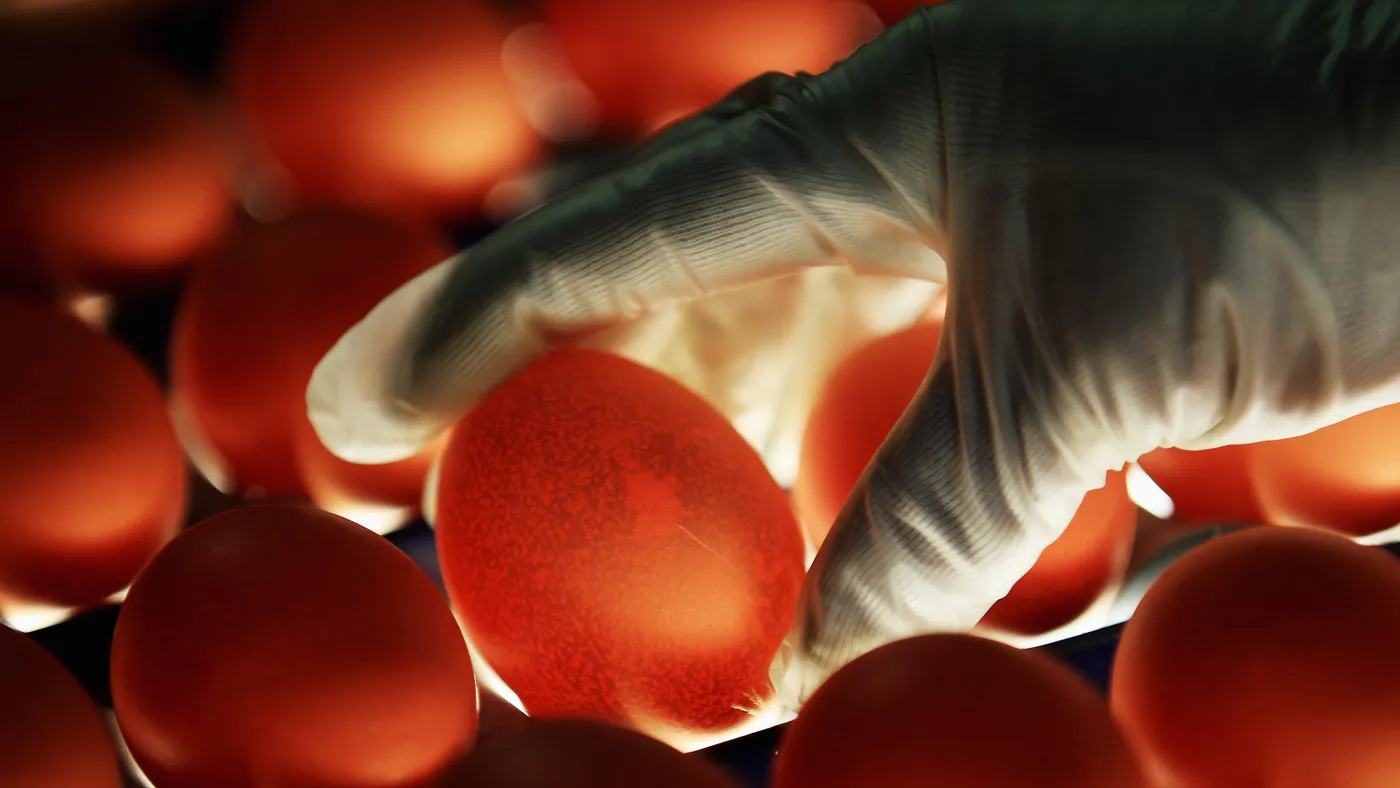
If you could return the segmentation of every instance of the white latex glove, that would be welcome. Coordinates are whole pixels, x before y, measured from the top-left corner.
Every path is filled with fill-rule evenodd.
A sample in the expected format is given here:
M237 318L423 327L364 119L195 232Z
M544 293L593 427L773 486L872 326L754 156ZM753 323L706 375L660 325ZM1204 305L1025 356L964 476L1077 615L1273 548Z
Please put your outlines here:
M1084 494L1104 482L1105 473L1158 446L1197 448L1293 436L1400 398L1400 2L1335 0L955 0L920 11L824 75L760 78L710 112L662 136L636 163L541 208L395 293L343 338L317 369L308 393L311 417L325 443L348 460L389 461L412 453L558 338L618 323L667 306L820 263L949 282L942 347L919 399L888 439L817 558L775 673L785 701L799 705L828 674L869 649L920 632L970 629L1064 529Z

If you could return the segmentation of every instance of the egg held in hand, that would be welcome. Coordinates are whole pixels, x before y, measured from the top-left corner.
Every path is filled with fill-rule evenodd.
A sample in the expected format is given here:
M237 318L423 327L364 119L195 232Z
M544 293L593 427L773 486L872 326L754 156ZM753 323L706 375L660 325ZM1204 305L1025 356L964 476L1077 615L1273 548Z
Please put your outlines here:
M589 350L555 350L491 393L457 428L442 459L436 531L447 588L472 642L534 717L584 717L635 728L687 748L702 734L720 734L742 723L773 697L768 668L791 621L803 574L803 542L784 495L753 450L716 410L677 383L630 361Z
M160 788L245 788L254 784L289 788L426 788L474 743L478 721L474 675L466 644L446 602L423 571L388 541L341 517L301 506L248 506L211 517L181 534L150 564L132 588L117 620L111 655L112 694L118 721L137 764Z

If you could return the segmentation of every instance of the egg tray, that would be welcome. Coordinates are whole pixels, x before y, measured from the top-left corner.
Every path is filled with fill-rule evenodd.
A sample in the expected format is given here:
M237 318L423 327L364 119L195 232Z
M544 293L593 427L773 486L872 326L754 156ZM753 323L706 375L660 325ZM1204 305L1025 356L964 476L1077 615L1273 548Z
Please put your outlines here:
M106 709L111 707L109 660L112 638L120 606L112 605L89 611L54 626L32 632L30 636L62 662L97 703ZM692 757L705 757L718 764L748 787L765 788L772 759L782 736L783 726L778 726L699 751ZM1040 647L1043 651L1062 661L1101 692L1107 692L1122 623ZM1190 550L1238 527L1225 527L1194 530L1160 550L1153 559L1146 561L1124 587L1130 596L1154 580L1165 568ZM387 539L405 553L443 590L432 528L420 521L388 535ZM1400 558L1400 542L1381 547Z

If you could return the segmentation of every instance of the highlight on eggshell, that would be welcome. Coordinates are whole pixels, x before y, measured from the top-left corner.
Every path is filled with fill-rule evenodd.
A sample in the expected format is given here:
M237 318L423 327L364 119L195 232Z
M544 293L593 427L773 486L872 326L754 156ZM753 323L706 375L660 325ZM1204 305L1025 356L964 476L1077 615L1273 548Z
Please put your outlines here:
M1279 525L1323 528L1356 537L1365 537L1387 531L1400 524L1400 458L1395 449L1400 440L1400 405L1376 409L1299 437L1242 446L1243 462L1253 481L1264 520Z
M176 417L190 454L212 483L226 491L253 497L305 497L378 531L393 530L411 519L422 499L422 483L438 444L396 463L365 467L342 461L323 446L308 421L306 389L315 366L341 336L396 287L449 256L450 247L438 231L426 225L341 209L307 210L270 223L248 223L234 231L220 248L191 273L176 316L170 351Z
M778 711L768 673L772 658L789 626L803 575L803 540L785 497L754 452L714 408L666 376L626 360L590 350L556 349L492 392L457 427L442 459L435 527L445 584L468 639L533 716L542 718L581 717L633 728L689 751L767 724Z
M614 131L648 132L709 106L734 89L765 72L823 71L864 41L849 6L832 0L771 0L759 3L746 0L673 0L663 3L646 0L543 0L542 11L571 70L596 98L601 124Z
M1311 529L1256 527L1216 538L1185 554L1149 588L1122 633L1112 671L1111 706L1130 741L1158 785L1221 788L1257 785L1339 786L1377 788L1394 785L1400 770L1400 689L1393 679L1400 658L1400 561L1385 551L1358 545L1339 535Z
M847 788L854 786L917 788L935 784L973 788L1032 786L1039 788L1148 788L1143 775L1101 695L1078 675L1051 657L971 635L934 634L897 641L871 651L843 667L818 688L783 735L772 770L770 788Z
M267 162L267 171L296 203L328 201L414 215L456 218L473 214L492 185L531 166L541 145L503 63L503 47L510 29L489 4L480 0L298 0L254 0L241 10L229 49L226 76L245 128Z
M0 197L0 283L65 294L75 291L157 287L174 282L191 258L208 247L227 225L232 204L224 151L212 121L193 89L140 53L99 41L6 36L0 44L0 169L7 183Z
M143 772L160 788L205 788L211 785L284 785L353 788L430 784L476 741L477 697L470 657L450 609L427 575L391 543L348 520L304 506L248 506L214 516L181 533L142 573L121 610L112 642L111 683L114 706L126 743Z
M0 697L3 701L3 712L0 716L0 784L25 788L119 788L122 784L116 755L96 706L72 675L55 657L26 635L0 625Z
M188 479L181 451L155 379L127 350L51 305L5 297L0 304L0 354L4 383L0 390L0 516L0 611L9 618L41 623L65 616L67 610L95 605L124 589L156 551L179 530L185 513Z

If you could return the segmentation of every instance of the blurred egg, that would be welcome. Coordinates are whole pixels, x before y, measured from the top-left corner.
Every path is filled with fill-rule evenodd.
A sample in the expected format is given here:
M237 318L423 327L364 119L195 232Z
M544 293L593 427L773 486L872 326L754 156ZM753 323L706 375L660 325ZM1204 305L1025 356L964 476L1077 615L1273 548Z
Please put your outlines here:
M1201 451L1188 451L1177 449L1159 449L1142 456L1137 462L1172 501L1172 520L1183 523L1198 524L1229 522L1244 524L1261 523L1264 519L1249 468L1247 446L1236 445Z
M853 352L834 371L817 396L804 433L799 470L793 489L793 505L814 547L820 546L867 466L922 385L935 358L942 322L922 322L908 329L878 339ZM1112 473L1105 487L1088 495L1062 537L1051 544L1029 573L990 611L982 624L1006 632L1029 635L1046 633L1071 622L1088 609L1110 586L1121 580L1131 554L1136 522L1136 509L1128 497L1122 473Z
M1132 755L1112 720L1106 702L1082 679L1046 655L971 636L939 634L898 641L864 655L837 672L819 688L786 731L774 765L772 788L848 788L855 785L888 788L924 788L934 784L967 788L1023 786L1042 788L1132 788L1145 785Z
M1247 461L1266 520L1274 524L1325 528L1356 536L1363 536L1387 530L1400 523L1400 405L1374 410L1306 435L1290 439L1254 444L1247 447Z
M419 785L441 773L474 742L477 726L476 690L468 651L450 610L427 576L389 542L340 517L300 506L253 506L213 516L180 535L152 562L131 590L116 624L111 657L112 694L118 722L137 764L159 788L270 785L307 788L373 788Z
M1022 635L1036 635L1050 632L1073 622L1091 608L1105 593L1123 581L1132 554L1137 524L1137 508L1129 498L1123 472L1113 472L1108 475L1105 486L1087 494L1064 533L1043 552L1030 571L1019 580L1009 593L989 610L981 624L992 629Z
M179 530L185 512L188 478L181 452L155 380L125 348L47 305L4 299L0 307L0 453L0 609L37 604L64 607L91 606L126 587L155 552Z
M25 635L0 625L0 783L10 788L120 788L121 783L116 754L99 713L80 685L51 654Z
M865 469L921 387L934 361L942 328L941 321L924 323L873 341L857 349L836 367L820 390L810 412L801 447L798 473L793 488L793 505L813 546L819 548Z
M322 444L307 419L301 419L295 428L293 448L299 475L310 499L323 509L350 519L378 533L388 533L406 524L418 514L424 495L424 484L433 463L445 441L440 441L422 452L403 461L382 465L362 465L341 460Z
M563 720L534 722L475 750L445 782L441 788L658 788L736 788L736 784L705 760L687 757L674 749L642 734L589 721Z
M1376 788L1393 786L1400 771L1400 687L1394 680L1395 665L1400 663L1400 566L1392 555L1326 533L1299 529L1256 528L1224 536L1197 548L1170 567L1148 591L1122 634L1112 675L1112 705L1128 736L1164 787L1235 788L1242 786L1338 786Z
M501 63L507 30L486 3L475 0L297 0L256 0L245 10L230 48L229 82L255 143L263 150L295 197L334 201L419 214L455 215L474 209L493 184L531 163L540 145Z
M195 93L173 76L133 54L88 41L52 41L46 38L19 44L7 39L0 47L0 169L6 178L0 205L0 279L1 284L63 290L85 287L104 288L163 284L172 279L192 255L206 247L226 225L231 201L219 140Z
M667 377L627 360L588 350L555 350L492 393L457 428L443 457L435 526L446 585L473 644L535 718L583 717L632 727L687 749L726 734L766 711L773 694L768 668L789 625L803 575L803 542L784 495L755 453L713 407Z
M177 315L172 341L172 375L176 394L210 456L211 476L227 475L245 493L291 497L309 494L319 503L371 526L385 509L417 508L430 457L425 455L384 466L353 466L334 457L316 440L306 414L305 390L313 368L338 338L396 287L450 255L446 241L428 227L337 210L304 212L274 223L249 225L235 232L221 249L193 271Z
M597 99L601 121L617 130L648 131L713 104L735 88L766 72L823 71L858 45L849 7L832 0L669 0L543 0L544 19L551 26L568 63Z

